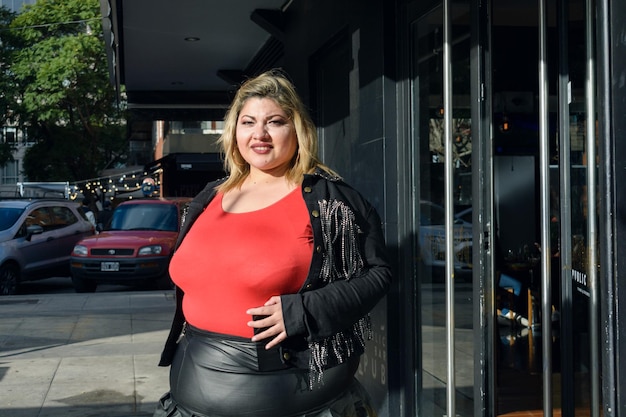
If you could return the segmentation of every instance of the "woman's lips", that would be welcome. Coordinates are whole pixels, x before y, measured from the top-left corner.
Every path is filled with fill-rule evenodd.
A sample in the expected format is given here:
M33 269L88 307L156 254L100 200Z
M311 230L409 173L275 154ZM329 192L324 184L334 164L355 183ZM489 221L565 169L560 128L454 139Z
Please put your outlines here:
M252 146L251 149L255 152L260 153L264 153L268 152L272 149L271 146L267 145L259 145L255 146Z

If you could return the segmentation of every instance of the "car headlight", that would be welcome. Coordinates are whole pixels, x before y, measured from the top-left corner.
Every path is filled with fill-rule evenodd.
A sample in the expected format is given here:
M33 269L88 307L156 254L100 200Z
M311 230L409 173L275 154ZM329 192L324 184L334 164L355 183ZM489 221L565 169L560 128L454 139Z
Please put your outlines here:
M88 254L88 249L86 246L82 245L76 245L73 250L73 253L78 256L87 256Z
M146 246L139 249L138 254L140 256L153 255L157 255L161 254L163 248L159 245L152 245L150 246Z

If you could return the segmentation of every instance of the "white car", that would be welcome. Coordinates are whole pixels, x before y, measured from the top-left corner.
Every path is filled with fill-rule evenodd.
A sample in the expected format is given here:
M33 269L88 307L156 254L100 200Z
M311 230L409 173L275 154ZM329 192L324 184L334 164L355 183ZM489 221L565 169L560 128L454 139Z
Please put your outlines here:
M79 207L78 203L62 199L12 199L0 201L0 295L11 295L17 293L20 283L24 281L60 276L69 276L70 255L75 244L80 240L95 233L94 227L86 219Z
M445 226L445 211L443 207L428 201L420 201L420 208L419 246L420 258L424 266L437 268L440 269L445 268L445 253L446 249ZM455 216L453 228L454 236L454 266L455 272L463 272L467 273L471 272L472 266L472 224L462 219L461 217Z

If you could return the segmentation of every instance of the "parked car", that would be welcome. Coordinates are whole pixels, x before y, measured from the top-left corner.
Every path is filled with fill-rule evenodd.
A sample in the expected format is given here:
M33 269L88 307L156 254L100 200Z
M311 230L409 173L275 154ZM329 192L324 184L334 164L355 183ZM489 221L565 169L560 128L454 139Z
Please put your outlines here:
M419 238L420 258L424 265L428 267L432 267L440 272L445 266L445 253L446 249L445 228L445 212L444 208L429 201L420 201L420 217ZM453 220L454 247L454 265L455 273L470 274L472 266L472 223L466 221L463 217L455 216Z
M63 199L11 199L0 201L0 294L9 295L17 293L20 283L26 281L61 276L69 276L70 255L74 246L80 240L95 233L94 228L87 220L80 209L78 203Z
M94 292L99 284L118 284L127 285L148 284L157 288L173 288L169 275L168 269L174 245L178 236L182 213L190 198L171 199L157 198L131 200L120 203L115 209L107 226L101 233L82 240L76 244L71 254L71 275L76 292Z

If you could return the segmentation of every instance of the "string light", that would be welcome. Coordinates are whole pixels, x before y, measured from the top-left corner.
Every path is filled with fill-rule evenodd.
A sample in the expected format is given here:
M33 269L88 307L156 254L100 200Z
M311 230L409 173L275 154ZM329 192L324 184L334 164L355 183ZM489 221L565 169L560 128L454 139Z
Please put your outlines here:
M145 181L149 179L155 183L155 194L157 194L160 187L160 177L157 172L151 173L144 171L136 171L138 172L127 173L105 177L95 178L76 182L71 185L72 192L69 198L74 199L80 194L88 193L95 194L104 198L113 199L119 194L124 194L142 190L142 184L139 180ZM132 195L126 198L132 198Z

